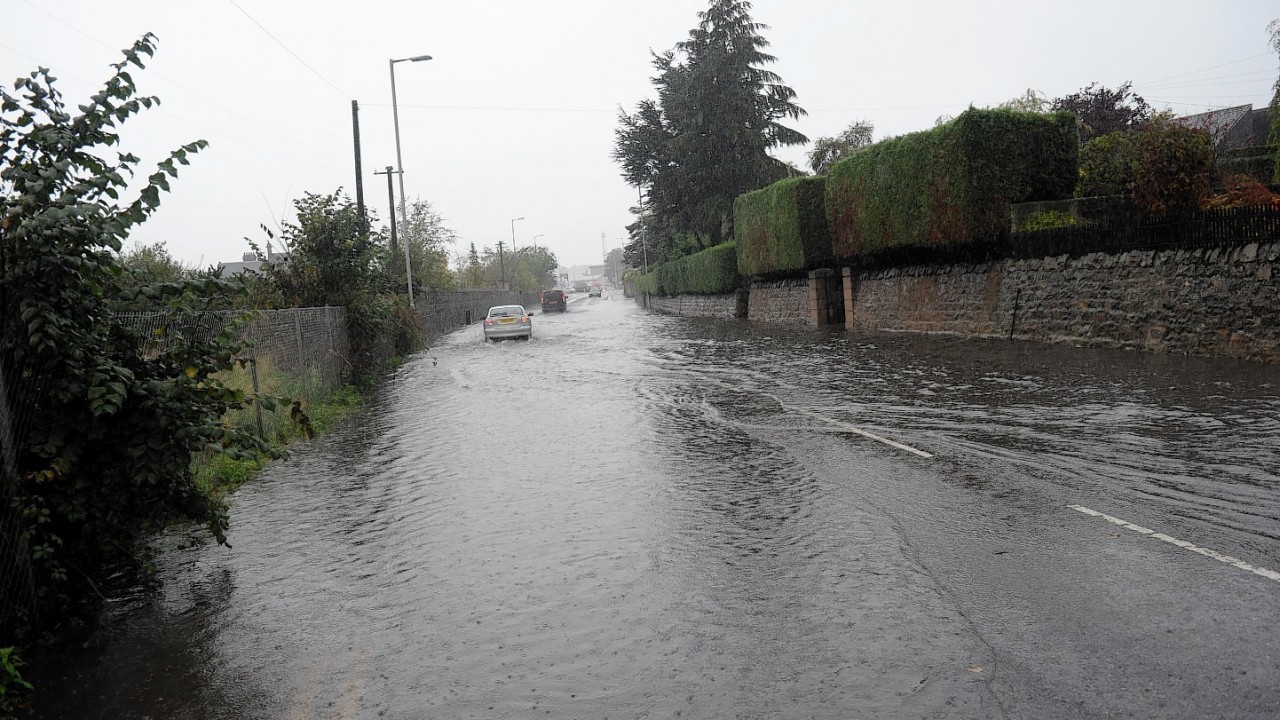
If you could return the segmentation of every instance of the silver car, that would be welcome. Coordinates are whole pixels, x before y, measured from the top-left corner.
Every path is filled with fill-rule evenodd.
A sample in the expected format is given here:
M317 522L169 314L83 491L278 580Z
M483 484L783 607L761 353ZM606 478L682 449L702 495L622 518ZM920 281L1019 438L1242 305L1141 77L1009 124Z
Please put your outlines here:
M496 340L506 338L523 338L528 339L532 337L532 325L531 318L533 314L520 305L504 305L491 307L483 321L483 333L486 341Z

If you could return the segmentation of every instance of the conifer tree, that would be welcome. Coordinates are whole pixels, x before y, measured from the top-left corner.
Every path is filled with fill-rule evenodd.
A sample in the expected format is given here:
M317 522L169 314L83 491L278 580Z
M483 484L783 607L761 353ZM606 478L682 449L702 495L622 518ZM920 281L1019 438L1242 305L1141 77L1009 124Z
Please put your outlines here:
M652 56L658 100L642 100L634 114L621 113L614 154L627 180L647 190L646 214L649 249L660 259L725 241L732 237L732 202L739 195L789 175L789 167L768 154L773 148L808 142L804 135L780 123L787 118L797 120L806 112L794 102L795 92L776 74L762 67L777 60L765 51L770 43L760 34L768 27L751 19L748 0L714 0L698 15L699 23L673 50ZM696 241L676 244L677 232Z

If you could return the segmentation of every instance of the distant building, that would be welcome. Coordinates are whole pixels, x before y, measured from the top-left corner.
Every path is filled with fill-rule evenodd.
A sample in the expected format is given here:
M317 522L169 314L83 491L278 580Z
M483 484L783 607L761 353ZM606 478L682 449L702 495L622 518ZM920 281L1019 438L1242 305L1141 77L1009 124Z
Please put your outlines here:
M1183 126L1207 131L1212 139L1216 149L1223 150L1261 146L1266 145L1270 124L1269 108L1253 109L1251 103L1197 114L1174 118L1173 122Z
M219 266L224 277L229 277L237 274L246 272L259 275L263 274L262 266L266 264L284 264L289 260L289 253L276 253L268 242L266 260L260 260L256 253L248 252L243 254L240 262L220 262Z

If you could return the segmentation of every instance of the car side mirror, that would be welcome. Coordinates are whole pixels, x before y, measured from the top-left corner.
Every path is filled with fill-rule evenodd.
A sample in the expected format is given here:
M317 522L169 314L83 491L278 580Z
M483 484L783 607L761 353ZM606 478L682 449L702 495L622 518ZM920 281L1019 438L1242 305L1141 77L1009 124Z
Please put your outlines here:
M531 317L535 315L535 313L531 311L530 311L526 313L528 314L527 315Z

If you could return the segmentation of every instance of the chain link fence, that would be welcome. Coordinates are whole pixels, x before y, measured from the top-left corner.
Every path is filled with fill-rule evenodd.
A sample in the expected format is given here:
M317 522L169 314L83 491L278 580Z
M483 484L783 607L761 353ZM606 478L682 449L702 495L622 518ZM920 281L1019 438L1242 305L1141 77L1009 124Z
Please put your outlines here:
M253 361L224 375L221 379L232 387L300 400L304 408L323 399L343 384L348 369L349 345L344 307L320 307L261 311L253 321L237 331L240 337L253 340L242 357ZM12 501L20 490L18 453L41 406L43 374L27 368L6 366L0 354L0 646L42 615L42 605L32 571L31 552L24 540L26 522ZM135 332L141 340L140 352L154 355L173 343L208 340L225 331L236 317L231 312L212 312L177 319L165 312L115 314L115 322ZM256 406L234 412L223 420L270 438L283 435L290 420L287 412L264 413ZM6 315L0 315L0 340L25 343L25 326Z
M40 616L41 607L31 566L31 553L23 537L25 527L20 510L13 501L18 489L17 454L18 440L24 437L35 414L42 388L40 381L32 380L25 368L9 367L0 356L0 646L10 642L19 630L27 626L28 619Z
M224 375L221 379L230 386L245 391L285 397L301 401L304 409L313 402L322 400L343 383L348 366L349 348L345 309L340 307L315 307L263 311L238 334L252 343L241 356L251 362ZM205 340L223 332L235 317L231 312L210 312L186 319L183 327L173 327L173 319L167 313L124 313L116 316L117 321L144 338L144 352L187 338ZM280 413L264 413L256 406L232 414L228 421L243 428L256 430L261 436L270 438L281 435L289 420Z

